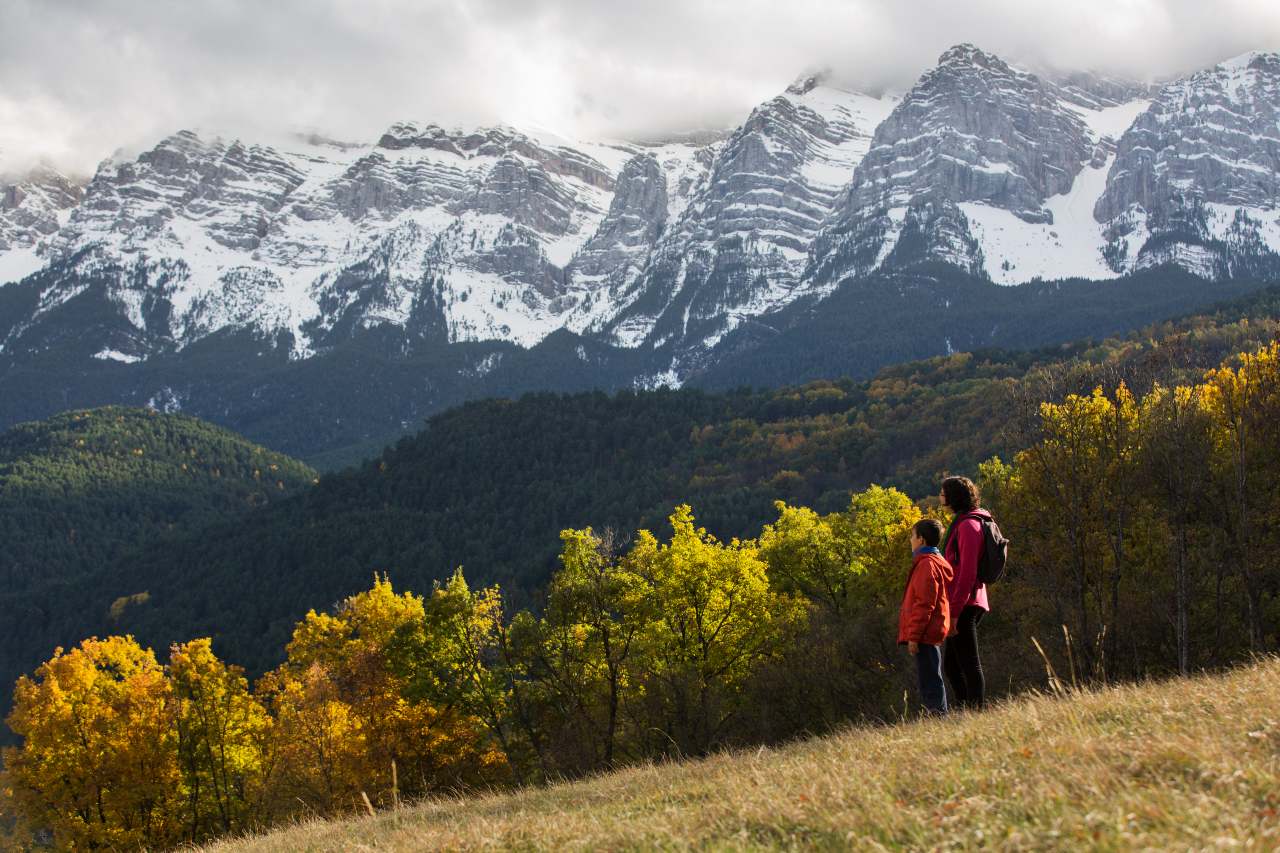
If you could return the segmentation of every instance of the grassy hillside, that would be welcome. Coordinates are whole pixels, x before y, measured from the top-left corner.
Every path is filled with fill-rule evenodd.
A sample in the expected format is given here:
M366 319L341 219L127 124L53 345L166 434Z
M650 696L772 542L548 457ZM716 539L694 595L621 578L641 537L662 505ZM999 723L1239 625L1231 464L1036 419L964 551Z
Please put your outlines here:
M1216 847L1275 849L1280 845L1280 727L1275 708L1280 661L1270 659L1222 674L1056 697L1039 695L1016 699L984 713L843 732L781 748L722 755L701 761L634 768L574 783L473 798L439 800L354 820L308 823L261 837L213 845L210 853L435 849L900 849L1204 849Z

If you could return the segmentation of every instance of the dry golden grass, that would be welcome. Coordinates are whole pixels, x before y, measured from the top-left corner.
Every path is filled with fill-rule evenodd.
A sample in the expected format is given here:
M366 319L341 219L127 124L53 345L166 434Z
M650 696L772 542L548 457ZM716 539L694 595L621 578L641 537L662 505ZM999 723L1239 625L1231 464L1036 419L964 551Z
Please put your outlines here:
M1274 658L1219 675L1088 692L1064 699L1032 695L982 713L847 732L782 748L722 755L696 762L638 767L564 785L466 799L434 801L368 818L301 824L261 837L225 842L209 851L335 851L457 849L818 849L1183 850L1217 848L1280 849L1280 662Z

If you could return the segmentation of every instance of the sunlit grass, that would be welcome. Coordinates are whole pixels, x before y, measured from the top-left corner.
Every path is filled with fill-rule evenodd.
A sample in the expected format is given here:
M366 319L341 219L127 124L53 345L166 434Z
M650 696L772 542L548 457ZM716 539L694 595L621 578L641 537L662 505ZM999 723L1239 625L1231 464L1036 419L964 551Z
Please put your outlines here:
M1280 849L1280 661L1270 659L1218 675L1085 692L1067 697L1029 696L977 714L850 731L781 748L720 755L702 761L638 767L568 784L470 798L439 800L359 819L309 822L261 837L218 844L209 850L302 851L459 849L757 849L761 848L1078 850Z

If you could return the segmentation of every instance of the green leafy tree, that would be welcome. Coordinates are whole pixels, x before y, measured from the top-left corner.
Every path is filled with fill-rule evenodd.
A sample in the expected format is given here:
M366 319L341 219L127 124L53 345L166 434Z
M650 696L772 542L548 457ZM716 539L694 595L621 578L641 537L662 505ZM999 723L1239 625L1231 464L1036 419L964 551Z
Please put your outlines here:
M735 540L723 544L695 525L691 507L682 504L669 518L674 532L669 544L661 544L649 531L641 531L625 560L628 570L647 579L655 615L643 636L644 688L649 704L648 728L681 753L701 755L720 742L725 728L743 702L743 687L760 663L776 653L803 628L806 616L805 601L771 589L765 564L754 545Z
M796 591L830 609L838 618L848 615L852 606L864 605L869 595L881 595L899 590L908 532L922 514L903 492L873 485L864 491L853 494L847 512L821 515L806 507L791 507L780 501L775 504L780 518L763 529L759 539L760 555L769 567L770 576L784 588Z
M617 759L624 694L634 683L629 674L640 638L654 617L649 585L644 577L614 555L612 546L588 529L562 531L561 567L551 580L542 628L541 661L551 686L570 721L590 731L598 766L611 767Z
M210 639L199 639L171 648L169 670L174 703L175 745L185 801L183 820L188 840L194 843L213 835L251 828L263 820L262 808L273 757L271 721L264 706L251 694L241 668L224 664L213 654Z
M472 591L461 569L457 569L446 584L436 586L421 616L402 625L390 646L390 665L406 679L405 694L475 718L482 723L517 773L525 767L530 750L546 776L541 734L533 725L522 672L511 641L511 625L505 621L501 594L497 586Z

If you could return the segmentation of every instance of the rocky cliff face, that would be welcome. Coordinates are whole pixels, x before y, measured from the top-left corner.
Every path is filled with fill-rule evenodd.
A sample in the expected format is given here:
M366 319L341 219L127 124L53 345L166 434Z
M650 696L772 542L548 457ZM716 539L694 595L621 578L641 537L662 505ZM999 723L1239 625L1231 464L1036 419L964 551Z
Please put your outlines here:
M1116 272L1173 262L1207 278L1264 270L1274 262L1280 234L1280 53L1250 53L1162 87L1149 109L1140 114L1119 140L1115 163L1095 207L1096 218L1107 226L1107 260Z
M39 251L64 225L85 194L83 182L70 178L47 166L39 166L18 176L7 178L0 176L0 283L23 277L44 265Z
M373 141L347 144L310 136L261 145L181 131L139 156L106 161L85 188L48 170L0 185L0 283L26 280L0 289L0 363L63 349L77 357L127 363L178 354L204 339L243 334L293 359L305 359L375 331L397 352L475 342L531 347L562 329L632 352L648 365L639 383L676 382L722 355L716 348L737 328L761 328L792 305L820 304L843 282L869 274L946 265L1005 284L1074 277L1111 278L1168 262L1207 278L1280 275L1280 57L1253 53L1159 88L1089 73L1031 73L968 44L952 48L903 96L870 97L820 76L806 77L757 108L731 133L659 143L597 143L502 127L461 129L409 122L394 124Z
M272 339L284 333L294 354L302 357L334 341L333 335L378 324L426 323L412 334L444 330L448 340L505 339L528 345L565 323L568 312L580 302L564 269L578 247L594 234L610 206L618 171L635 150L597 144L580 150L560 140L539 140L506 128L452 132L433 125L398 124L372 145L345 145L312 138L272 147L178 133L135 159L103 164L67 223L49 242L46 255L59 270L40 298L45 315L91 286L139 331L126 351L104 348L104 357L134 359L176 349L225 328L249 327Z
M775 310L810 292L802 276L811 241L868 148L873 130L893 106L894 101L845 90L818 77L806 77L760 107L717 149L685 208L654 247L623 308L604 331L613 340L625 345L673 345L678 351L674 368L677 372L745 319Z
M569 276L581 281L597 281L612 292L630 282L666 226L669 204L667 180L663 167L653 153L644 152L634 156L626 162L617 179L615 192L608 211L597 230L576 254L570 266Z
M39 166L19 177L6 180L0 178L0 251L33 247L43 239L57 233L69 214L80 202L84 194L83 183L70 178L49 167Z
M1055 217L1046 200L1068 192L1085 166L1100 163L1106 156L1083 118L1062 100L1059 88L972 46L963 44L947 51L876 130L872 144L815 251L815 276L862 274L886 264L898 267L939 259L979 275L988 262L979 240L974 239L964 202L1007 212L1025 224L1052 225Z
M1254 53L1158 88L1082 73L1039 76L1014 68L971 46L963 45L946 52L877 131L871 149L816 244L809 275L819 280L940 262L1010 285L1036 278L1108 278L1163 264L1173 264L1206 278L1279 275L1280 224L1276 212L1280 167L1276 146L1280 57Z
M1158 88L1152 85L1086 71L1051 71L1040 76L1054 87L1057 96L1063 103L1089 111L1100 111L1115 108L1141 100L1149 100Z

